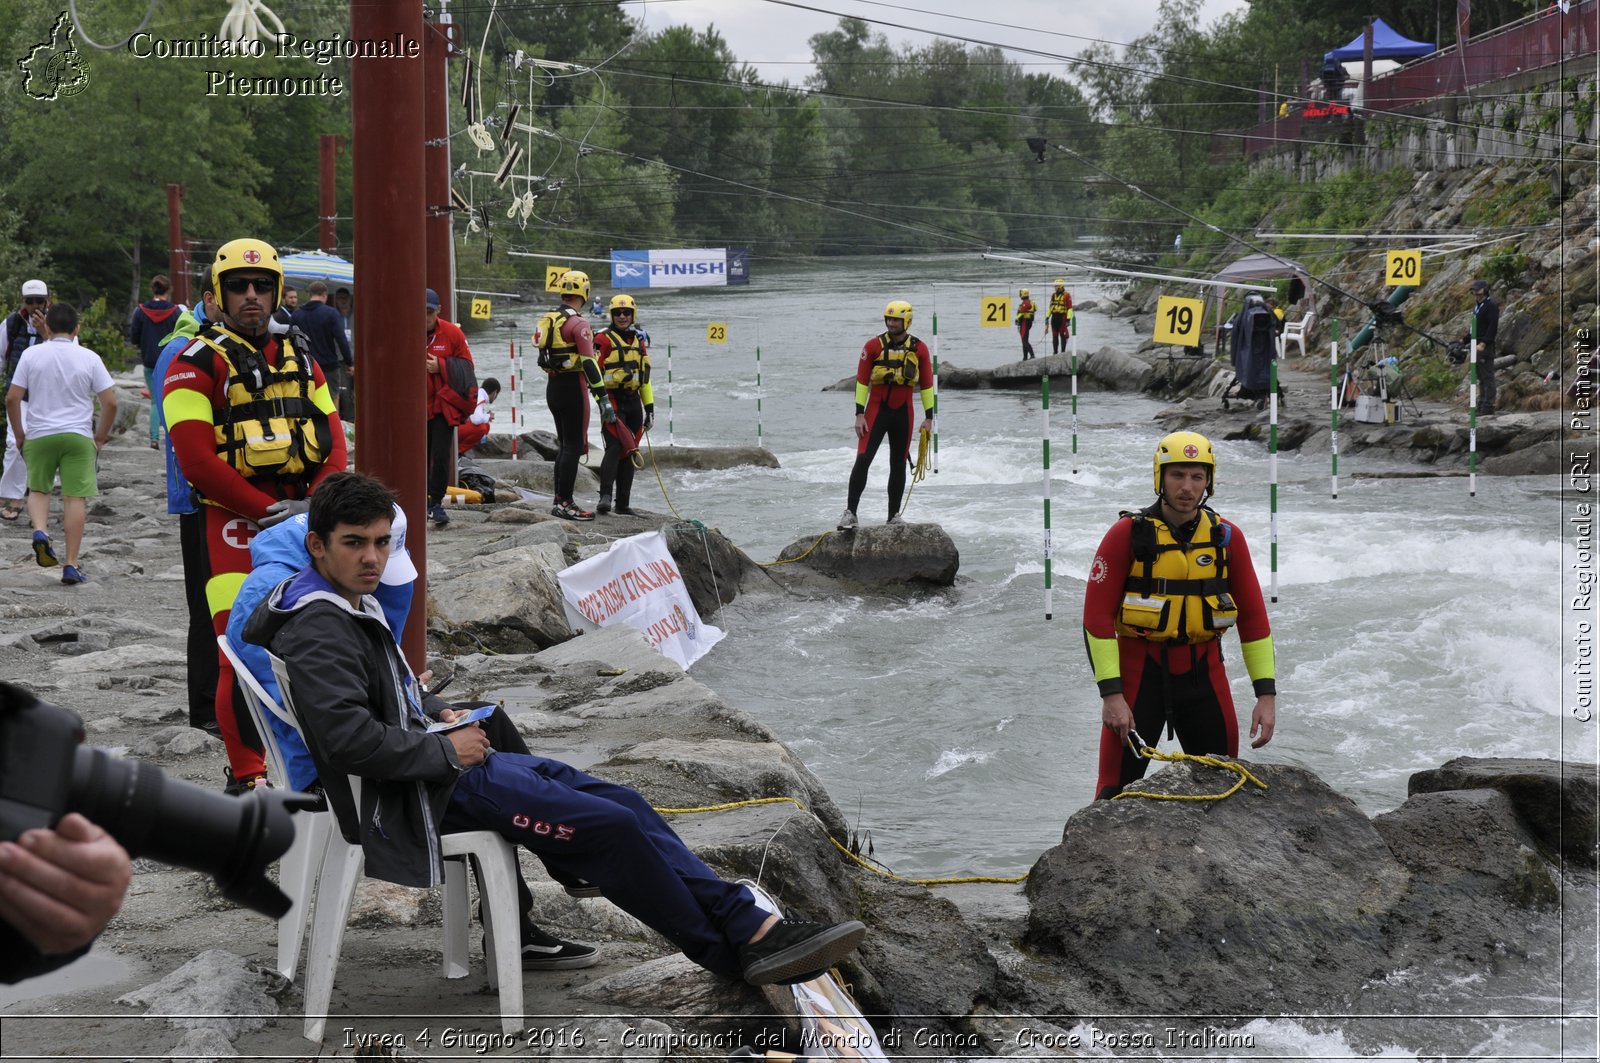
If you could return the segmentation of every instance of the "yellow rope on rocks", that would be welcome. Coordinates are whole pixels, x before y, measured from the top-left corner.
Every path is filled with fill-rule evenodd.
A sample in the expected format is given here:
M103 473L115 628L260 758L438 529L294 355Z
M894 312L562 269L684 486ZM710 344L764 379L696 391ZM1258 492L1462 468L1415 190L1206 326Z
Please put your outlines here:
M925 886L951 884L984 883L1014 884L1023 882L1028 878L1027 874L1014 877L978 876L922 879L906 878L880 868L863 858L829 835L829 839L838 850L859 866L878 875L899 881ZM676 808L653 808L658 813L664 815L708 813L762 805L785 803L793 804L799 811L809 813L808 809L796 799L786 796L743 800L716 805Z
M1160 794L1143 791L1123 791L1114 796L1113 801L1128 797L1143 797L1156 800L1207 801L1224 799L1239 791L1247 780L1265 791L1269 787L1239 763L1208 755L1193 755L1185 753L1163 753L1153 747L1145 745L1141 742L1133 747L1137 754L1147 759L1169 762L1189 761L1238 773L1239 777L1229 789L1220 794L1202 795Z
M757 563L759 567L770 567L797 562L802 560L817 548L832 532L828 531L823 533L810 547L801 554L793 558L775 560L771 562Z

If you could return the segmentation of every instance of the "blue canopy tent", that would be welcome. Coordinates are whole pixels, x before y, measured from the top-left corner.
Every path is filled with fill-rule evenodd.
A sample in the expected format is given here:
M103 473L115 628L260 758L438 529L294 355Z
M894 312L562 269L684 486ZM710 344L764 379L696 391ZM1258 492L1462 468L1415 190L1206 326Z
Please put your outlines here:
M1434 44L1411 40L1398 33L1380 18L1374 18L1373 23L1373 59L1391 59L1403 61L1429 54L1436 50ZM1361 61L1365 55L1364 32L1358 34L1351 42L1344 46L1325 53L1325 61L1341 62Z
M297 281L306 282L323 279L331 288L344 287L353 288L353 264L344 258L318 251L280 255L280 260L287 282Z

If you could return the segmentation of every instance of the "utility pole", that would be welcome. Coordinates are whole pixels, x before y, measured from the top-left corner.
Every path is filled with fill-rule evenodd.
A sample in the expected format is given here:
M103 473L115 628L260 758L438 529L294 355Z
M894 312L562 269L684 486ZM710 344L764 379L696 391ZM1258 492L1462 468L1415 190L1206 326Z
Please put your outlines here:
M319 235L319 249L332 255L337 249L336 177L337 173L337 154L344 138L336 134L324 133L320 139Z
M357 460L359 469L381 480L398 494L408 520L407 547L419 575L414 587L412 621L407 624L402 647L414 670L426 668L427 532L425 452L426 390L423 353L425 331L423 294L426 284L423 231L427 200L416 152L424 140L425 66L423 52L424 28L421 0L351 0L351 39L415 43L416 57L351 59L355 238L354 264L358 295L367 309L355 331L357 407L368 414L357 419Z

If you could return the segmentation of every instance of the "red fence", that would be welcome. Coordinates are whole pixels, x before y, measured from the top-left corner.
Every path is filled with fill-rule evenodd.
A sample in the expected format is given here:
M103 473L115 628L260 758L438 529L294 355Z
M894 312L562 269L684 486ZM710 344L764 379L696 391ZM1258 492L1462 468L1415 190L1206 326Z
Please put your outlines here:
M1600 48L1600 0L1583 0L1564 15L1553 7L1467 40L1464 47L1451 46L1375 78L1365 88L1362 106L1366 110L1391 111L1441 96L1460 93L1477 86L1580 57L1593 57ZM1241 132L1246 156L1272 149L1276 140L1324 139L1318 135L1328 123L1323 120L1307 121L1297 112Z

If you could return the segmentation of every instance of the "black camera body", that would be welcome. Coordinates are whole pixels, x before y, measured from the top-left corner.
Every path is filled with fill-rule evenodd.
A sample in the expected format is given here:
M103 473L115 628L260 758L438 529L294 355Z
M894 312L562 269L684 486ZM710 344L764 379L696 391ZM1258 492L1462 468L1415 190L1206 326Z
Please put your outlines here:
M227 796L168 776L157 767L139 761L119 759L83 745L84 731L77 715L41 701L23 687L0 682L0 840L13 840L25 830L53 827L65 814L75 811L102 827L130 853L213 875L225 899L279 919L290 909L291 900L265 875L266 868L286 852L295 837L291 811L321 807L317 798L294 792L257 789L242 797Z
M1448 344L1446 348L1447 358L1452 365L1459 365L1465 363L1468 359L1470 341L1458 340Z

